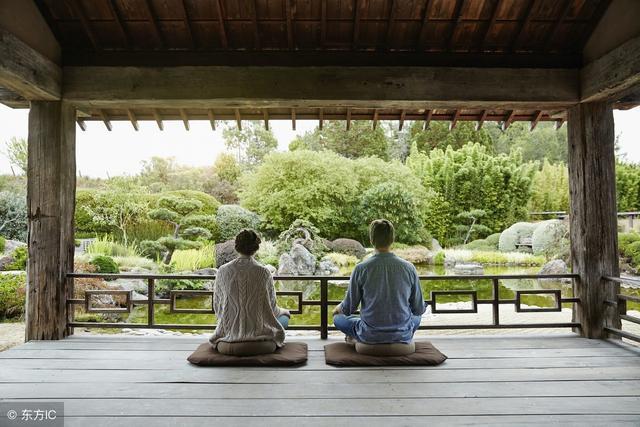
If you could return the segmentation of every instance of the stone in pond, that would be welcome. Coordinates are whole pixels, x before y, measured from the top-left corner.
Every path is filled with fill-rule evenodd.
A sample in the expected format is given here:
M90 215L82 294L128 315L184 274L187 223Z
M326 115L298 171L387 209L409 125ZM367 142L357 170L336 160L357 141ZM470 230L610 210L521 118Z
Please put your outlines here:
M482 264L472 263L456 263L453 269L456 274L463 275L482 275L484 272Z

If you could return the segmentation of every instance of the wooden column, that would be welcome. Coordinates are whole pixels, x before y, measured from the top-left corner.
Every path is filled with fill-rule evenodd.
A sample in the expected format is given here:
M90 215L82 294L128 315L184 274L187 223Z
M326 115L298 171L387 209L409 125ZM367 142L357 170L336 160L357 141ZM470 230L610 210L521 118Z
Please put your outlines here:
M28 185L29 249L26 320L26 340L44 340L61 339L70 333L66 328L66 301L68 294L72 292L70 281L65 278L65 272L73 270L74 242L73 220L75 204L75 108L59 101L32 101L29 116L28 154Z
M573 318L582 324L581 335L590 338L606 338L605 325L620 329L620 320L615 306L606 303L606 301L615 301L620 286L603 281L602 276L619 276L617 245L617 218L614 144L614 124L611 106L603 102L577 104L568 111L568 124L570 200L571 208L570 217L571 257L574 272L580 275L574 286L574 294L582 300L573 311Z

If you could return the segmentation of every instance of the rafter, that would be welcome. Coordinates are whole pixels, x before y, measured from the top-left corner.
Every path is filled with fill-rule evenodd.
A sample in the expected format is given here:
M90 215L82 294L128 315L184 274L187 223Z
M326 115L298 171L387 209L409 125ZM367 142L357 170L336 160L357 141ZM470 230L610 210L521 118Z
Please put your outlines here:
M426 41L426 30L429 20L429 16L433 2L435 0L427 0L425 6L423 13L422 22L419 34L418 42L417 47L417 51L421 51L425 49Z
M352 49L355 50L358 48L359 39L360 25L361 15L363 7L363 3L367 0L356 0L355 8L354 13L353 28L352 45Z
M491 18L487 24L480 42L480 49L481 51L485 49L488 37L496 21L498 14L498 12L501 8L503 0L497 0L492 11Z
M533 131L536 127L542 117L543 113L540 109L539 111L537 111L534 118L531 123L530 127L530 131Z
M192 49L197 47L195 43L195 39L194 38L190 20L185 2L184 0L180 0L179 3L181 7L181 11L183 16L183 21L186 33L187 33L187 38L189 39L190 45Z
M478 121L476 125L475 130L478 131L482 129L484 122L486 119L488 114L487 110L483 110L479 120Z
M424 130L428 130L430 125L430 123L432 116L432 111L431 109L427 109L425 112L424 117Z
M97 50L101 50L101 46L91 27L91 24L85 14L82 4L78 3L77 0L65 0L64 2L78 18L83 29L90 41L93 47Z
M207 113L210 123L212 130L214 131L216 130L215 115L212 109L208 109Z
M450 123L449 128L450 131L454 130L457 125L458 120L460 115L460 110L458 109L457 108L454 112L453 116Z
M289 51L294 49L294 39L293 16L293 11L291 5L291 0L285 0L285 13L286 23L287 37Z
M559 29L562 23L567 16L571 8L573 2L570 0L566 0L561 14L556 21L552 30L547 33L547 37L544 44L544 50L548 52L552 43L555 39Z
M82 131L86 131L87 128L85 120L81 119L77 119L77 123L79 127L80 127Z
M347 107L346 116L346 130L349 131L351 127L351 107Z
M515 117L515 110L511 110L503 122L501 126L502 131L506 131L509 128Z
M517 35L514 39L514 41L511 47L511 51L515 51L521 46L522 38L525 33L525 29L529 24L532 17L532 12L535 8L536 5L539 0L531 0L525 13L525 18L523 22L518 31Z
M319 113L318 111L319 117L319 122L318 126L321 131L323 128L324 117L324 113L323 108L319 108Z
M154 11L149 1L150 0L145 0L141 3L143 3L145 7L148 19L152 26L155 35L159 43L161 48L164 48L166 44L163 36L158 24L156 16Z
M124 26L122 18L115 4L114 5L114 0L108 0L107 3L111 13L113 17L116 22L123 39L126 49L130 48L131 44L130 38Z
M563 125L565 121L564 119L559 119L556 121L555 128L557 130L559 130Z
M447 38L448 41L447 48L450 52L453 49L454 39L459 24L462 20L462 10L465 0L457 0L454 11L453 17L455 21L452 25Z
M130 109L127 109L127 114L132 125L135 131L139 131L139 127L137 119L134 112Z
M153 115L159 129L159 130L163 131L164 129L163 122L161 117L159 113L156 109L153 109Z
M242 123L240 111L237 107L234 112L235 112L235 116L238 130L242 130Z
M397 11L397 0L391 0L391 7L388 20L387 27L387 31L385 41L385 49L389 51L391 44L391 40L393 32L392 31L396 17Z
M399 131L402 131L403 128L406 115L406 110L402 109L401 111L398 128Z
M264 125L266 130L268 131L269 129L269 114L267 109L265 108L263 111Z
M179 109L179 112L185 128L185 130L189 131L190 129L189 123L189 119L184 109Z
M221 44L224 49L228 49L228 41L227 34L225 26L225 22L223 9L221 4L221 0L215 0L216 4L217 11L218 17L218 22Z
M372 127L374 131L377 127L379 118L379 114L378 109L375 109L374 111L373 118L373 122Z
M257 11L257 0L250 0L249 3L251 7L251 18L253 26L254 38L254 50L260 50L261 48L260 34L259 29Z
M296 113L295 108L291 108L291 114L292 130L296 131Z
M99 115L108 131L112 131L112 125L107 114L107 113L102 110L99 110Z

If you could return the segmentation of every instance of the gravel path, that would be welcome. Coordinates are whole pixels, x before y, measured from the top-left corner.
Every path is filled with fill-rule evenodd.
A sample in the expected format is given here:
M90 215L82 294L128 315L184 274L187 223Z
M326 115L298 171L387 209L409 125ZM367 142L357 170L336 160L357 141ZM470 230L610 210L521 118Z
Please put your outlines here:
M23 343L25 335L25 324L20 322L8 322L6 323L0 323L0 351L3 351L7 349Z

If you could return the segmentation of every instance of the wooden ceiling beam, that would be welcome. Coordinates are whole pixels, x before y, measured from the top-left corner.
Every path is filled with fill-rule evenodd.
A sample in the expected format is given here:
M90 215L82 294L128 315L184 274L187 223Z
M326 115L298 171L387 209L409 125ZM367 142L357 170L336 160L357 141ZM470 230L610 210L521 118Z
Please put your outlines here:
M327 22L327 0L321 0L321 10L320 33L320 46L323 48L326 44Z
M216 129L215 115L213 110L212 109L208 109L207 113L212 130L215 131Z
M400 131L402 131L404 124L404 123L406 116L406 110L404 109L402 109L400 115L398 129Z
M449 131L450 131L454 130L457 125L460 115L460 110L458 109L457 108L454 112L454 113L449 126Z
M191 25L191 22L188 13L186 5L184 0L180 0L179 3L181 7L181 11L184 25L190 45L191 49L197 48Z
M539 122L542 117L543 113L540 109L539 111L537 111L534 118L531 122L530 129L530 131L533 131L537 126Z
M373 119L372 128L374 131L377 127L379 118L379 114L378 109L374 109Z
M261 48L260 32L259 29L257 11L257 0L248 0L251 8L251 19L253 28L254 38L254 50L260 50Z
M237 108L234 110L235 114L236 122L238 130L242 131L242 123L240 110Z
M266 130L268 131L269 129L269 114L267 108L263 109L264 125Z
M427 109L425 112L424 121L424 130L428 130L430 125L430 122L432 118L432 111L431 109Z
M363 4L366 3L366 0L356 0L354 11L353 25L352 44L352 49L354 50L358 49L360 27L360 23L362 11L363 7L364 8Z
M564 0L564 4L561 15L558 18L554 24L553 30L547 33L547 36L544 45L544 51L549 51L552 43L555 39L559 29L562 23L567 16L574 1L570 0Z
M150 4L149 0L143 0L143 4L145 8L145 11L147 15L147 18L151 25L156 38L158 41L161 48L165 48L166 44L165 40L161 31L154 11L151 4Z
M498 12L501 8L503 0L497 0L494 5L492 12L491 17L486 26L484 30L483 35L480 41L480 45L479 50L482 51L486 48L487 39L496 21L498 14Z
M397 12L398 7L397 0L391 0L390 12L388 17L387 30L385 40L385 49L388 50L391 48L392 36L393 33L392 30L394 26L394 22L396 18Z
M529 24L531 20L532 16L532 12L535 8L535 7L539 0L530 0L530 3L529 3L525 13L525 18L518 31L517 35L514 39L514 41L511 46L511 51L513 52L517 50L521 45L523 37L525 33L525 29Z
M346 130L349 131L351 127L351 107L347 107L346 114Z
M100 117L108 131L112 131L112 125L106 112L100 109L98 113Z
M419 51L424 51L426 46L426 39L427 33L426 31L429 20L429 16L434 0L426 0L425 6L422 17L422 21L416 50Z
M296 129L296 112L295 108L291 108L291 118L292 130L295 131Z
M294 38L293 15L293 11L291 3L291 0L285 0L285 8L286 28L287 32L288 50L294 50Z
M85 120L81 119L77 119L77 121L76 121L78 125L83 132L86 131L87 128Z
M486 119L488 114L488 112L487 110L483 110L479 119L477 122L475 129L477 131L481 130Z
M318 127L321 131L323 129L324 115L323 108L319 108L318 115L319 113L319 122Z
M454 45L454 38L459 25L462 19L462 11L465 0L457 0L455 7L453 16L454 22L451 26L448 36L446 37L447 43L447 50L452 52Z
M163 122L161 117L159 113L156 109L153 109L153 115L159 129L159 130L163 131L164 129Z
M139 131L139 127L137 119L134 112L130 109L127 109L127 114L132 125L135 131Z
M97 50L101 50L101 46L98 40L91 27L91 24L87 18L83 8L82 4L77 2L77 0L64 0L64 4L71 10L74 15L76 15L85 33L89 39L93 47Z
M225 21L224 16L224 11L221 4L221 0L215 0L216 7L218 16L218 24L221 44L224 49L228 49L228 41Z
M189 131L190 130L189 119L184 109L179 109L179 112L185 128L185 130Z
M130 37L126 30L121 16L119 11L114 3L114 0L107 0L107 3L114 20L118 27L124 42L126 48L129 49L131 46L131 42Z

